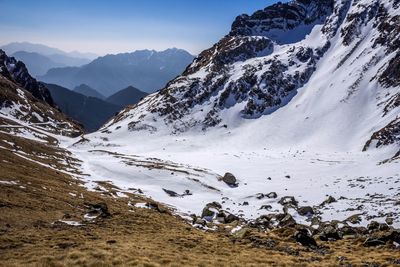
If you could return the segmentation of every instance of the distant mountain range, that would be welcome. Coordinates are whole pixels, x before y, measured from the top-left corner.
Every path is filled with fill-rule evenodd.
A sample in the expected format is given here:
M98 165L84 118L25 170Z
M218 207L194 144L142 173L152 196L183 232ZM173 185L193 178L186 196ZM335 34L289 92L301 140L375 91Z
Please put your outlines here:
M87 96L91 97L95 97L104 100L105 98L105 96L104 96L98 92L94 89L85 84L81 84L73 89L73 91L81 94Z
M89 53L72 52L68 53L58 49L39 44L33 44L25 42L23 43L11 43L7 45L1 47L6 53L14 57L18 60L23 61L29 70L29 73L35 77L46 74L49 69L53 68L71 66L81 66L88 63L98 56L97 55Z
M46 75L38 77L42 82L57 84L67 88L74 88L82 84L85 84L101 93L102 95L109 96L117 92L119 88L125 88L129 86L133 86L147 92L153 92L165 87L166 83L181 73L193 61L194 56L184 50L174 48L159 52L152 50L142 50L129 53L125 53L100 57L88 64L81 67L67 67L50 69Z
M112 117L126 106L135 104L148 94L131 86L121 90L107 99L95 90L84 84L81 85L72 90L53 84L48 84L42 83L50 92L54 102L61 110L65 114L82 124L87 132L92 132L97 130Z

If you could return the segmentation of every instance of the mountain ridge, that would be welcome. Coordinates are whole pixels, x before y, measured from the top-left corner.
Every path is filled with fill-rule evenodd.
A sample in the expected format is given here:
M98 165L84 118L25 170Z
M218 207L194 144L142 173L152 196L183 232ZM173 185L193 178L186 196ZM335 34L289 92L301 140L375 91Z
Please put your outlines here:
M132 85L144 91L151 92L155 91L161 88L171 79L172 79L182 72L187 65L191 63L194 57L184 50L176 49L168 49L163 51L158 52L154 50L140 50L130 53L122 53L114 55L108 55L98 58L90 63L79 68L75 67L61 68L50 69L46 75L38 77L42 81L61 85L67 88L73 88L78 85L82 84L86 84L106 96L109 96L117 91L117 88L125 88Z

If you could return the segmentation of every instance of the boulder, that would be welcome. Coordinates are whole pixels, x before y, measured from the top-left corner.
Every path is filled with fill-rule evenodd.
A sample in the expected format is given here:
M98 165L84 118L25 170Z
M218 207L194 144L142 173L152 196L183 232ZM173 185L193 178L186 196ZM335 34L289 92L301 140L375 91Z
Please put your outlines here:
M297 213L298 211L299 215L309 217L313 215L314 215L315 212L314 211L312 207L308 206L302 206L304 207L300 207L297 209Z
M317 244L315 240L307 229L300 229L294 233L294 238L296 241L297 242L304 246L311 247L317 247Z
M271 192L266 195L264 195L268 198L277 198L277 193L275 192Z
M237 184L237 180L235 176L231 173L227 172L222 178L222 182L223 180L227 185L232 186L236 186Z
M379 239L371 238L367 238L363 244L365 247L369 247L376 246L385 245L385 242Z

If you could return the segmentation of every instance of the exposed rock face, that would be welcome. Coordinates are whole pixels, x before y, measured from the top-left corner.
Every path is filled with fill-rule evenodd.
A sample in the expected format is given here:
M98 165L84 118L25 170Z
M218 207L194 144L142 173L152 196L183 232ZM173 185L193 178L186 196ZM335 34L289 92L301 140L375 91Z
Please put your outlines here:
M46 87L36 81L29 73L24 63L20 61L18 61L13 57L8 57L3 50L0 50L0 75L1 75L21 86L23 88L28 91L36 98L44 101L48 103L49 105L54 106L54 103L49 91Z
M374 146L372 147L378 148L382 146L400 143L400 118L397 118L391 122L386 126L373 134L370 140L365 145L363 150L366 151L369 147Z
M299 1L292 1L288 3L279 3L256 12L252 15L242 15L236 18L232 26L232 29L229 35L234 36L238 35L257 36L266 36L278 42L285 42L280 37L281 32L286 32L289 30L293 30L301 26L311 29L316 22L320 22L331 13L334 7L334 0L319 0L315 1L307 0L301 0ZM292 43L297 39L291 39Z

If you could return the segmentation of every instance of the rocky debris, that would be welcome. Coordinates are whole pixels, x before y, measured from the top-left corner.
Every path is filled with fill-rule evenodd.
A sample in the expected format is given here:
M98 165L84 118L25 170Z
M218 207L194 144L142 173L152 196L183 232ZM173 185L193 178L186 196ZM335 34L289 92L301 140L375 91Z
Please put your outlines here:
M305 206L297 208L297 213L298 211L299 215L303 216L310 217L315 213L312 207L308 206Z
M284 206L287 205L291 205L295 207L299 206L298 205L298 201L292 196L284 196L286 197L282 197L278 202L280 204Z
M163 187L163 191L171 197L182 197L190 195L191 195L193 194L189 191L191 190L184 190L186 191L182 194L179 194L171 190L165 189Z
M97 218L101 217L102 218L106 218L111 217L111 213L109 212L108 207L106 203L99 203L95 204L88 204L88 209L89 209L87 214L91 217L95 217Z
M385 221L387 224L388 225L392 225L393 223L393 218L389 217L388 216L385 220Z
M319 226L321 227L317 230L320 232L319 237L320 235L320 240L325 241L334 241L342 239L342 237L339 230L338 230L337 226L331 223L330 224L322 225Z
M275 218L277 218L279 222L278 225L280 227L292 227L296 225L297 224L293 217L289 214L280 214Z
M294 237L295 241L299 243L304 246L311 247L316 247L318 246L317 243L310 233L307 229L299 229L296 233L295 231Z
M220 211L216 216L216 220L221 223L226 224L232 223L232 222L240 220L238 219L240 218L226 211Z
M374 231L379 229L380 225L379 223L375 221L371 221L367 226L367 229L370 231Z
M231 173L227 172L222 178L222 182L223 181L228 185L232 187L237 186L237 181L235 176Z
M260 210L264 209L265 210L271 210L272 208L272 206L267 204L263 205L260 207Z
M167 209L163 206L162 205L155 202L148 202L144 205L148 208L156 211L162 213L169 213L168 209Z
M362 220L360 214L356 214L354 215L353 215L346 219L345 222L349 222L353 224L359 224Z
M195 226L196 224L198 225L205 226L207 225L207 221L194 215L193 217L192 215L192 222Z
M325 206L325 205L337 202L337 201L334 197L330 196L328 196L328 198L320 204L322 205L320 206Z
M221 204L220 204L217 202L211 202L213 203L208 203L203 210L201 216L201 218L206 220L207 221L211 222L216 216L222 208Z

